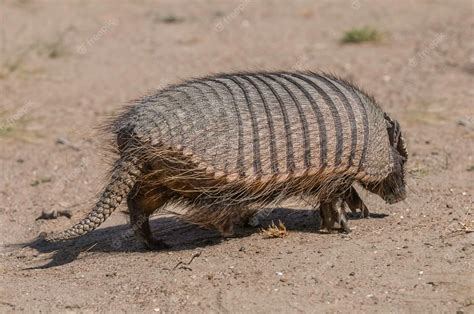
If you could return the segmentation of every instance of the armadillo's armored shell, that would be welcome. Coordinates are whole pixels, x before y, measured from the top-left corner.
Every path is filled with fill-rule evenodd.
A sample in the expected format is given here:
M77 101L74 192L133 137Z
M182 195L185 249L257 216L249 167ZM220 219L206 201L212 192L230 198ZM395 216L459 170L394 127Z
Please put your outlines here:
M132 132L140 141L184 151L209 171L233 178L269 178L288 175L294 176L320 172L353 174L357 179L378 180L389 174L391 167L389 146L383 112L370 97L348 83L330 76L307 73L258 73L222 75L191 81L165 89L153 96L143 98L139 103L117 121L114 126L115 132Z
M407 157L405 145L397 123L388 119L372 99L349 83L331 76L311 73L281 73L247 73L212 76L175 85L140 100L112 123L112 130L117 136L117 146L121 156L113 170L111 179L96 205L87 217L66 231L47 237L51 241L62 241L82 235L98 227L126 197L134 198L130 193L135 187L152 189L161 186L173 195L168 199L191 205L185 216L187 220L204 226L219 226L225 231L235 221L246 215L244 207L252 205L259 207L304 193L318 197L319 201L331 201L355 180L375 188L386 179L401 178L398 190L404 191L403 175L392 174L392 170L403 167L393 154L391 145L396 147L402 157ZM385 197L388 201L397 196L390 189Z

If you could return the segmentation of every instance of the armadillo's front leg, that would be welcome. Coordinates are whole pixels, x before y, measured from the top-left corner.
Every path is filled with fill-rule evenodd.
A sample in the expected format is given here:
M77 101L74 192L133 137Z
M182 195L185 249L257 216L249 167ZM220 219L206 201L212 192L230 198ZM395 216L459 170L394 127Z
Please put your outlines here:
M328 232L332 232L334 229L334 225L336 221L333 212L333 203L329 202L321 202L319 207L319 211L321 220L321 226L322 230L323 228L327 230Z
M336 211L339 207L340 210L335 213L339 216L337 218L340 225L342 229L345 233L350 233L351 230L349 226L345 209L345 204L344 200L341 200L340 205L341 206L336 207Z
M130 193L127 199L127 204L129 209L131 225L137 239L150 249L157 250L168 248L169 246L161 240L155 238L152 234L149 222L149 217L154 211L165 203L165 197L160 195L153 195L153 198L147 199L146 194L143 190L138 190L138 185L136 185Z
M367 207L362 200L354 187L351 186L349 190L345 193L344 200L353 213L357 213L357 209L361 209L361 215L364 219L369 217L369 211Z
M333 232L335 230L334 226L336 222L339 224L344 232L349 233L350 230L344 207L344 201L340 200L336 201L326 202L321 202L320 207L320 214L322 226L324 228L329 232Z

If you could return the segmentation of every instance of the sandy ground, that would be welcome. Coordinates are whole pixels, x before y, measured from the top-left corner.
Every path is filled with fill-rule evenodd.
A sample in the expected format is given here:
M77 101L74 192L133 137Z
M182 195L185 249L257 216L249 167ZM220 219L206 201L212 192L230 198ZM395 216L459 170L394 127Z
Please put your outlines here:
M170 1L0 1L1 58L0 63L0 258L0 312L9 312L207 312L425 312L474 313L473 231L474 151L474 90L473 5L471 1ZM184 78L218 72L266 69L302 69L330 71L354 80L371 92L386 110L400 121L409 144L409 198L391 207L372 195L362 194L372 213L369 219L351 219L351 235L319 233L318 214L301 204L292 204L276 210L264 223L280 220L289 228L286 238L267 239L255 228L239 228L235 237L223 239L216 233L174 221L171 217L157 217L153 222L154 232L173 245L172 250L157 252L144 251L131 237L126 215L117 211L100 229L74 242L51 246L34 240L42 232L59 231L71 225L88 211L102 185L110 162L104 155L104 142L96 128L131 99ZM366 25L374 27L384 34L382 42L346 45L339 42L346 30ZM43 210L73 210L72 219L35 220Z

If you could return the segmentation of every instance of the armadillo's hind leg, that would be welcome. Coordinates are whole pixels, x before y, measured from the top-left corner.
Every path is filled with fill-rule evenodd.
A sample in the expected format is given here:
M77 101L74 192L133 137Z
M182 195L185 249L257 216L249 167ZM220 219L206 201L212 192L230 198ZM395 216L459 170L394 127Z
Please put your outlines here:
M127 203L130 215L130 223L137 239L150 249L157 250L168 248L169 246L161 240L158 239L153 236L151 230L149 220L150 215L155 211L167 203L169 199L169 196L164 189L159 188L151 190L143 188L136 184L130 193L127 199Z

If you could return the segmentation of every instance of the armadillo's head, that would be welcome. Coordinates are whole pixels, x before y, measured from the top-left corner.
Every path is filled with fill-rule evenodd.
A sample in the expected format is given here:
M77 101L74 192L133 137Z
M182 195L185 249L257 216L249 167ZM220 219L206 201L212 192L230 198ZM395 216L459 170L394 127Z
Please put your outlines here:
M401 132L399 123L395 120L393 120L385 113L385 118L387 122L387 129L391 148L390 150L392 157L393 164L392 171L384 180L376 183L370 183L365 186L368 190L378 195L390 204L396 203L405 199L406 195L405 168L405 164L408 158L408 152L407 154L406 144Z

